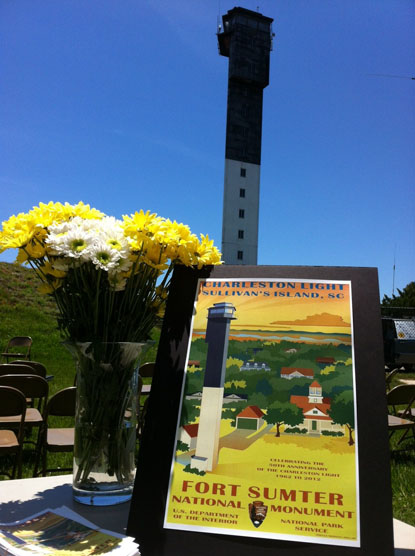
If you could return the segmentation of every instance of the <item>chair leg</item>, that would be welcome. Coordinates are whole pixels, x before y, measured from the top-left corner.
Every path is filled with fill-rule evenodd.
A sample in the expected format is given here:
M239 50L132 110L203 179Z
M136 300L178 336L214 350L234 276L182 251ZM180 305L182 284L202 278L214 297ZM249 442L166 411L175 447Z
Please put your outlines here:
M402 435L401 436L397 443L398 446L406 437L409 431L409 429L406 429Z
M38 476L39 463L40 463L42 451L43 446L46 439L44 437L46 433L46 428L43 424L42 426L40 426L38 431L38 435L35 447L35 460L33 476L34 477Z
M18 466L17 460L18 458L18 453L16 453L15 456L13 464L13 468L12 470L11 477L12 481L14 478L15 480L16 470ZM19 471L18 474L18 478L22 478L19 475Z
M22 477L22 466L23 450L23 446L21 446L19 451L17 455L17 479L21 479Z
M45 477L47 472L47 450L46 446L43 446L42 463L42 476Z

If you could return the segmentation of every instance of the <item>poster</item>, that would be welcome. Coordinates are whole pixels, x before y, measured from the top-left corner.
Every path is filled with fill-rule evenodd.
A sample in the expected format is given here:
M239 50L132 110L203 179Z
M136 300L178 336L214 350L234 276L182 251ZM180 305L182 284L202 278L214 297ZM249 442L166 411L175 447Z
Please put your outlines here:
M360 547L358 452L351 282L346 280L274 279L217 279L200 279L198 284L174 449L164 520L164 528L353 547Z

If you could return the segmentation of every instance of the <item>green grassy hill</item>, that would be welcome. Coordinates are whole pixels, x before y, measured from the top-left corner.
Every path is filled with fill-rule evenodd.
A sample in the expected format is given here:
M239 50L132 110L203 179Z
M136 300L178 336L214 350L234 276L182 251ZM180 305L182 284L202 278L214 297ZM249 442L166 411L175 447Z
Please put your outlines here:
M0 350L4 351L9 339L14 336L31 336L33 340L31 359L42 363L46 366L48 373L54 375L54 380L50 382L51 393L73 384L75 372L74 363L69 353L63 345L57 326L55 305L53 299L38 292L39 281L31 269L10 263L0 262Z
M18 265L4 262L0 262L0 350L4 351L9 339L14 336L30 336L33 340L31 359L42 363L46 366L48 374L54 375L54 379L50 383L50 395L62 388L73 385L75 374L75 365L72 357L64 346L57 326L55 302L52 297L38 293L39 280L31 269ZM148 350L143 358L143 362L155 360L159 334L159 330L155 329L153 335L155 346Z

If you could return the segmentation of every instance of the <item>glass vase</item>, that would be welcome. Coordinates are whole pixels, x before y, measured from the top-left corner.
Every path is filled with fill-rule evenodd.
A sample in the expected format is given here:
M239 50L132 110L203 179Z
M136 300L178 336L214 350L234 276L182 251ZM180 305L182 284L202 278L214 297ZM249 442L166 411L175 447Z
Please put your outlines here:
M136 466L135 462L138 394L138 378L139 360L148 344L124 342L112 343L86 342L82 343L65 343L75 358L77 369L76 382L77 390L76 403L73 478L73 498L83 504L101 506L119 504L127 501L131 498L135 476Z

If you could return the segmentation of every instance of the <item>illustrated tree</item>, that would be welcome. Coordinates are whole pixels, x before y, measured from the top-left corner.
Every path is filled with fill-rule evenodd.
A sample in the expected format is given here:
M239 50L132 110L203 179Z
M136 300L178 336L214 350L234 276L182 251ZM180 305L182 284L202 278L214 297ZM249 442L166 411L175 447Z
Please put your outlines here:
M349 439L348 443L350 446L354 444L353 433L355 426L354 409L353 390L345 390L339 394L332 400L330 409L328 413L334 422L341 425L346 425L349 433Z
M176 449L177 451L188 452L189 450L189 445L186 443L180 440L178 440L176 445Z
M263 394L254 392L255 393L250 394L248 398L248 404L251 405L257 406L262 409L267 407L268 405L268 401L267 397Z
M236 425L236 417L239 412L240 412L241 408L239 403L228 403L223 405L222 412L222 418L225 419L231 419L231 425L234 426Z
M264 420L269 424L275 424L277 429L275 436L280 438L280 426L283 424L294 426L298 425L303 422L303 415L302 410L293 404L286 402L272 402L268 408L265 416L264 414Z
M199 416L200 412L200 407L199 409L200 402L196 400L184 400L180 421L180 427L192 423Z
M272 387L270 383L266 378L259 379L256 385L256 392L264 395L265 396L269 396L272 392Z

